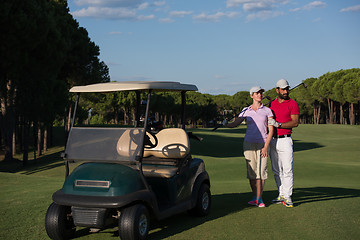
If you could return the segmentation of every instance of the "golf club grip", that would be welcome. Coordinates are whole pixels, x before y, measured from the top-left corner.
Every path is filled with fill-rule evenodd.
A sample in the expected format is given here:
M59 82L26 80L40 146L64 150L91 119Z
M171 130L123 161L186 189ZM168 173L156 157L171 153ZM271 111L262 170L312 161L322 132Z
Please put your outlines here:
M218 128L222 126L222 124L219 124L219 125L212 129L212 131L214 131L218 129Z

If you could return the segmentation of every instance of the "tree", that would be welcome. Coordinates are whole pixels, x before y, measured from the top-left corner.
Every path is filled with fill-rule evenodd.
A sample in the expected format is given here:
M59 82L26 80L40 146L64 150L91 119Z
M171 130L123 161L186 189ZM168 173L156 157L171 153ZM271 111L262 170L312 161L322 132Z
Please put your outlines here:
M201 125L206 126L209 121L215 119L217 116L217 111L215 102L213 100L211 95L207 94L202 94L198 92L188 92L187 95L187 115L191 122L194 127L198 125Z
M310 89L315 81L318 79L314 78L309 78L305 80L304 79L303 83L306 84L307 88L303 87L300 87L295 89L291 91L290 96L292 98L298 103L300 111L300 120L303 124L304 123L314 122L315 116L314 109L313 107L315 103L315 99L313 98L311 94ZM313 116L313 118L310 117Z
M356 117L355 119L356 114L355 105L359 103L360 97L360 69L351 69L344 77L345 84L344 85L345 98L350 104L350 109L349 113L350 123L352 125L356 124Z
M9 153L11 147L8 140L13 134L15 123L15 114L26 116L22 119L39 118L36 114L40 114L45 115L46 111L40 111L45 102L40 100L33 102L31 97L36 96L36 99L43 99L44 87L49 81L53 81L58 71L61 64L64 54L58 52L58 49L64 49L64 43L61 39L61 35L56 27L56 20L53 2L31 0L27 1L13 0L15 1L3 0L0 5L1 13L0 25L5 28L2 31L0 43L1 47L1 54L7 61L1 61L1 83L0 97L3 108L2 113L2 129L6 129L4 132L4 139L6 139L6 155L5 159L12 160L12 153Z
M24 165L27 161L27 146L30 126L32 125L35 132L45 131L59 114L62 114L67 103L69 86L78 83L100 82L109 81L108 69L106 65L98 59L99 49L89 38L85 29L79 28L78 24L71 16L65 0L52 1L44 0L30 0L26 1L16 0L5 0L0 2L0 24L1 28L0 43L0 56L7 60L0 61L0 101L1 105L0 128L5 145L6 159L12 160L12 141L14 134L15 125L22 125L16 129L23 129L24 149Z
M231 105L232 103L232 109L234 113L239 113L243 110L242 109L252 104L252 100L248 91L240 91L233 95L232 98Z
M339 120L340 124L346 124L346 120L344 112L344 105L347 103L345 95L344 86L347 81L347 74L344 74L335 84L332 91L334 92L334 100L340 103L339 112Z
M310 89L309 87L311 97L314 101L313 102L313 112L314 124L319 124L321 119L321 112L322 106L324 102L324 98L319 93L319 89L321 85L321 81L318 79L316 79L310 87Z
M341 77L342 72L338 71L339 72L331 73L329 72L319 77L319 87L317 90L318 94L324 99L326 99L328 108L328 116L327 121L332 124L335 123L335 119L336 115L334 103L333 98L334 100L333 92L333 88L336 83L337 79Z

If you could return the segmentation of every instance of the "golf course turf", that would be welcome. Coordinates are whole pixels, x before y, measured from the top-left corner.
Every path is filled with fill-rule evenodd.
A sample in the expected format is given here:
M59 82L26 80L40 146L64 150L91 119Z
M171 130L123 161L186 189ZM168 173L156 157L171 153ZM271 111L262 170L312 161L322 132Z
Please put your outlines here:
M195 218L183 213L162 221L153 223L148 239L298 239L360 239L360 126L338 125L301 125L293 130L294 152L294 181L293 208L287 208L282 205L271 204L271 199L276 197L277 193L269 160L269 178L266 182L263 197L266 208L258 208L246 204L252 196L246 174L246 167L242 149L242 144L246 129L245 125L234 129L219 128L216 132L209 129L191 129L193 133L203 138L202 143L191 139L191 150L193 157L203 158L210 176L212 196L212 206L210 214L203 218ZM50 149L46 156L38 159L36 163L30 160L27 168L21 167L21 162L10 163L0 162L0 239L48 239L44 226L46 210L52 201L51 197L54 192L62 187L65 174L65 168L60 156L61 147L55 147ZM118 239L117 226L97 233L90 233L88 228L80 228L76 234L76 239Z

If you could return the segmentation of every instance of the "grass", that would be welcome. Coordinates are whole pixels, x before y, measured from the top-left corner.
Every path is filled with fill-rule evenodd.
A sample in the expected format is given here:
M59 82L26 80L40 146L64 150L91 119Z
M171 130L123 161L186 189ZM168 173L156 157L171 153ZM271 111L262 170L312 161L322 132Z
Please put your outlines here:
M219 129L213 133L210 129L194 129L194 133L204 138L202 142L191 141L193 156L204 159L211 179L211 187L213 204L210 215L204 218L193 218L184 213L162 221L154 223L148 239L316 239L357 239L360 234L360 159L360 126L322 125L301 125L293 132L294 146L294 172L295 182L293 199L295 208L287 208L283 206L270 204L270 200L277 196L276 188L270 168L263 199L268 207L262 209L248 206L247 202L251 196L250 190L246 174L244 158L242 152L242 142L245 132L245 126L234 129ZM48 239L44 227L44 216L51 201L51 194L61 187L64 179L65 169L58 153L63 148L59 147L50 150L54 152L39 159L35 165L30 161L28 167L24 168L19 164L0 163L0 239ZM117 239L116 229L108 229L95 234L89 234L88 229L84 228L77 231L77 239Z

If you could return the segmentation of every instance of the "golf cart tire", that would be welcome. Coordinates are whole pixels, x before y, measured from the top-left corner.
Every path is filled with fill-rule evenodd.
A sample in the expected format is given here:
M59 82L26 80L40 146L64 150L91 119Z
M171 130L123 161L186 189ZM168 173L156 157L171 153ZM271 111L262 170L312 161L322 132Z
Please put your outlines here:
M119 222L119 235L122 240L142 240L146 239L149 231L150 224L150 220L149 213L146 207L142 204L138 204L126 208L122 210L120 215Z
M197 195L196 203L195 207L189 210L189 214L193 216L194 216L202 217L208 215L209 212L211 207L211 194L209 185L205 183L201 183L203 184L201 185Z
M73 220L71 216L71 207L67 206L59 205L53 202L49 207L46 214L45 221L45 225L46 231L48 235L51 239L57 240L61 240L70 239L74 237L76 230L76 228L73 222Z

